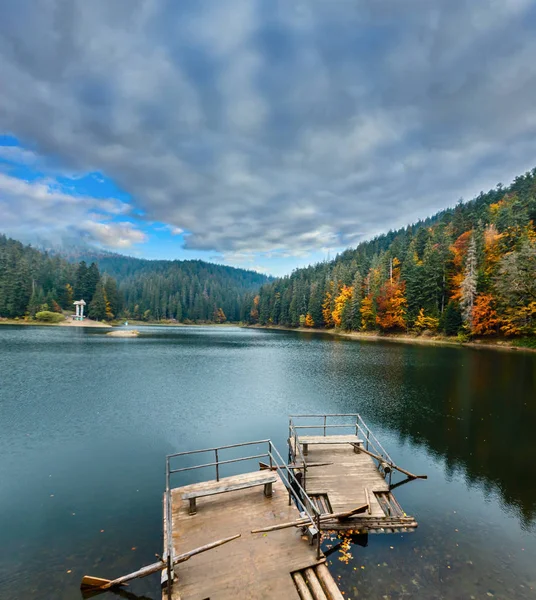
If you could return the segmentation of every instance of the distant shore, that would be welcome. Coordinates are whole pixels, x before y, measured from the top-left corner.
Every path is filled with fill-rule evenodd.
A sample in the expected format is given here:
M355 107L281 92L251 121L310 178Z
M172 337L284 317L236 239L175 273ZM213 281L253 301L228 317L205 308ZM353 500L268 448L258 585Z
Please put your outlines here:
M397 334L366 333L354 331L355 332L346 332L335 329L326 329L301 327L295 328L281 326L247 325L248 328L289 331L304 333L319 333L362 341L368 341L375 342L379 341L417 345L449 346L464 347L476 349L489 349L507 351L536 352L536 348L515 345L505 340L485 340L477 339L469 341L460 341L454 337L441 336L437 335L429 337L412 335L403 333Z
M67 317L65 320L58 323L49 323L35 320L15 319L8 319L0 318L0 325L11 325L34 326L46 326L75 327L107 328L111 328L112 325L102 322L89 319L84 319L84 321L74 321L71 317Z

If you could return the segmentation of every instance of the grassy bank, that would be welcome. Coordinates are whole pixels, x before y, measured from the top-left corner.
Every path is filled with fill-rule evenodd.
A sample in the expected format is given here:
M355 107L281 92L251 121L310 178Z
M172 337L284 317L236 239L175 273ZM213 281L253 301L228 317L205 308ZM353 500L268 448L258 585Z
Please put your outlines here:
M263 329L269 329L307 333L319 333L363 341L377 341L423 345L450 346L463 346L478 349L482 348L509 351L517 351L536 352L536 340L532 338L523 338L510 340L500 339L474 339L467 341L442 335L426 336L421 336L403 333L397 334L368 333L355 331L347 332L337 329L303 328L305 327L294 328L279 326L247 325L247 327Z

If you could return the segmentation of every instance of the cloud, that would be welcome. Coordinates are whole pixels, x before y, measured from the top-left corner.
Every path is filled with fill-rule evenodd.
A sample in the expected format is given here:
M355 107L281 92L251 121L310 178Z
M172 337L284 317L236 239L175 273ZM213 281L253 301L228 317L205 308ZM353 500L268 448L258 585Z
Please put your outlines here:
M186 248L235 256L263 253L298 255L323 247L338 248L423 217L533 167L536 154L536 35L536 7L530 0L493 0L485 3L450 0L331 2L327 0L212 0L139 0L50 2L38 4L21 0L4 8L0 28L0 127L74 172L102 172L128 194L147 220L167 224L171 232L183 232ZM103 243L115 239L107 230L118 226L103 220L85 231ZM135 227L125 224L117 238L126 244L144 237ZM29 225L36 220L23 206L11 211ZM62 220L78 223L75 212L65 211Z
M114 248L127 248L134 244L146 241L147 235L129 222L110 220L120 217L130 210L128 205L116 199L103 199L69 194L59 190L57 182L53 180L42 180L31 182L26 182L18 178L0 172L0 229L23 239L33 236L54 241L77 236L88 242Z

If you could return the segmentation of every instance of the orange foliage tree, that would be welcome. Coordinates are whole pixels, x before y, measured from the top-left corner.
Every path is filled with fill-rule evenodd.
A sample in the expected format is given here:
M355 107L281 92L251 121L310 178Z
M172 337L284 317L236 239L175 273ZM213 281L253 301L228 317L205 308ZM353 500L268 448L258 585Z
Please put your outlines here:
M490 294L481 294L476 297L472 313L472 332L476 335L492 335L496 333L500 324L500 320L494 307L494 297Z
M380 328L385 331L405 329L406 325L405 317L407 301L404 295L405 282L397 281L388 281L382 286L378 300L378 312L376 317L376 321Z
M335 307L331 314L333 322L336 327L340 327L342 323L342 314L344 307L346 303L351 301L352 295L353 290L351 286L343 285L335 299Z
M314 327L315 324L311 314L309 311L306 315L304 325L307 327Z

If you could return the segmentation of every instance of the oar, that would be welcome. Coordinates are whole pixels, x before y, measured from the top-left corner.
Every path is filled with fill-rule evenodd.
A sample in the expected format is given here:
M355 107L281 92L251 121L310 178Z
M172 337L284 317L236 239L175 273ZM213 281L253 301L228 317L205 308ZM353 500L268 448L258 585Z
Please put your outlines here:
M94 589L105 590L115 586L121 585L133 579L144 577L161 570L167 567L167 563L163 560L144 567L134 572L116 579L110 580L89 576L83 576L81 583L81 589ZM222 545L241 537L241 533L234 536L213 542L177 556L173 560L172 564L175 565L186 561L193 556Z
M266 463L259 461L259 466L260 470L269 470L267 469L274 470L283 469L287 468L293 470L299 470L303 469L304 465L286 465L283 467L271 466ZM328 466L334 464L331 462L327 462L325 463L309 463L305 465L305 467L309 468L313 467Z
M320 520L323 521L337 519L341 521L347 519L353 515L362 513L367 511L370 505L366 504L349 511L334 513L326 513L319 516ZM290 522L282 523L275 525L253 530L250 532L253 534L273 531L293 527L297 527L305 525L310 522L310 518L306 517Z
M390 467L395 469L409 477L411 479L426 479L429 477L426 475L415 475L398 466L393 463L386 463ZM357 444L351 444L356 447L359 452L363 452L368 455L385 464L385 459L380 456L373 453L365 449L361 446Z

